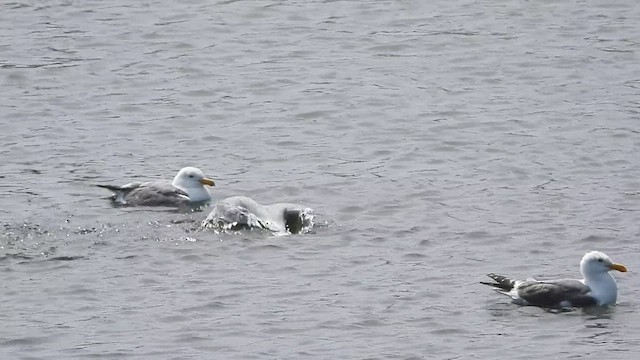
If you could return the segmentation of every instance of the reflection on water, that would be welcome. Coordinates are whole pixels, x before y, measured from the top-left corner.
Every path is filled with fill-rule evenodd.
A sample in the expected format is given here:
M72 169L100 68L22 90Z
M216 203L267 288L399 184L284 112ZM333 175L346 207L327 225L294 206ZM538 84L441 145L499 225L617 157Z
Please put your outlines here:
M596 306L592 307L582 308L582 314L586 319L590 321L605 320L612 320L616 312L616 306ZM588 324L587 327L592 326L597 326L592 324Z

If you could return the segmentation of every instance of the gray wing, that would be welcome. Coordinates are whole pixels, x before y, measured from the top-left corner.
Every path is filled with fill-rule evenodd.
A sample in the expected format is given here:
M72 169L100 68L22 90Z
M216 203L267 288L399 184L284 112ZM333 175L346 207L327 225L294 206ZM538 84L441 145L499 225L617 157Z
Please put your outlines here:
M113 200L116 204L134 206L171 206L169 207L183 206L189 204L188 194L182 190L175 187L169 183L163 182L148 182L144 183L138 182L134 182L123 186L105 185L97 185L100 187L106 188L114 192Z
M519 297L531 305L546 307L553 307L562 305L564 303L568 302L573 306L588 306L596 304L596 300L589 295L591 289L578 280L570 279L565 280L535 281L526 281L518 285L517 291Z

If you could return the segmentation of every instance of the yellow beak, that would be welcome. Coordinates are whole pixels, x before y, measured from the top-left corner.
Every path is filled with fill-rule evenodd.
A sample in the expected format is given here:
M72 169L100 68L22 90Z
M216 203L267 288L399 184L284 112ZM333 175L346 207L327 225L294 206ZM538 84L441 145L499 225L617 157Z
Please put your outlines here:
M213 180L206 178L204 178L200 180L200 183L204 185L215 186L215 184Z
M615 263L610 266L611 271L612 270L616 270L622 272L626 272L628 271L626 267L620 264Z

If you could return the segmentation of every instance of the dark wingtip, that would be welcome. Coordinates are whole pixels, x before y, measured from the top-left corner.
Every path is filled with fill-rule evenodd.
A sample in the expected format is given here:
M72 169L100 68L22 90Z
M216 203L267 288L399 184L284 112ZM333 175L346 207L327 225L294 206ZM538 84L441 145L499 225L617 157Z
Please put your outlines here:
M304 226L303 218L302 214L300 210L291 210L287 209L284 211L285 227L290 233L295 234L300 233Z
M120 187L112 185L102 184L94 184L94 186L107 189L113 191L121 190Z

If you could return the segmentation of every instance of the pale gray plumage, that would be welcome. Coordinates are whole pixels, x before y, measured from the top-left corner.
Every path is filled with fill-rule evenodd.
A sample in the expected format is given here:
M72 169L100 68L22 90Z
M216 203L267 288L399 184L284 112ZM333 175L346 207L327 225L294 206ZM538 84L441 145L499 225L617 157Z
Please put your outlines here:
M98 184L98 187L105 188L113 192L112 201L118 205L143 206L175 206L188 205L190 200L186 192L166 182L134 182L122 186Z

